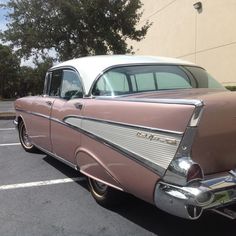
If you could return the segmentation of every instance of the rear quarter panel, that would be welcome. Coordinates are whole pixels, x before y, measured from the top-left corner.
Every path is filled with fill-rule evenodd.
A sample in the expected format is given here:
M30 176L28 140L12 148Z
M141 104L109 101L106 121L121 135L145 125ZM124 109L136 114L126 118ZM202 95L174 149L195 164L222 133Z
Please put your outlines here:
M83 117L89 117L95 119L117 122L139 126L168 130L178 132L184 132L194 109L194 106L188 105L164 104L152 103L132 102L107 100L93 99L88 99L85 103L85 107L83 113ZM91 157L95 161L91 164L91 159L86 162L86 157L79 155L77 157L77 162L81 170L95 176L97 175L96 171L91 169L98 164L105 169L124 190L146 201L153 203L153 194L156 183L161 177L149 168L136 160L134 160L128 156L121 153L107 145L95 139L84 134L81 135L81 146ZM129 137L131 142L133 137Z

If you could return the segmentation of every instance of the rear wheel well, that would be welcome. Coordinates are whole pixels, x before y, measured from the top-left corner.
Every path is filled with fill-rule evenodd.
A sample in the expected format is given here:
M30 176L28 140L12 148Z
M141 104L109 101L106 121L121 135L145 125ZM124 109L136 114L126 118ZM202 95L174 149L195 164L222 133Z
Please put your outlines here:
M18 125L17 125L19 128L19 124L22 122L23 122L22 116L21 118L20 115L17 119Z

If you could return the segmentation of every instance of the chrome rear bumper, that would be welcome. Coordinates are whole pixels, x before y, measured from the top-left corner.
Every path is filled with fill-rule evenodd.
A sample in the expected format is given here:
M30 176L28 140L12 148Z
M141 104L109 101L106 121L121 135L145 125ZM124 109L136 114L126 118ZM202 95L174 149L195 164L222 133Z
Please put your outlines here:
M161 209L169 213L180 217L194 220L200 217L204 209L215 209L219 208L236 203L236 176L234 171L230 171L227 175L216 177L195 183L190 186L182 187L184 186L178 186L163 182L159 182L156 186L155 190L154 199L156 206Z

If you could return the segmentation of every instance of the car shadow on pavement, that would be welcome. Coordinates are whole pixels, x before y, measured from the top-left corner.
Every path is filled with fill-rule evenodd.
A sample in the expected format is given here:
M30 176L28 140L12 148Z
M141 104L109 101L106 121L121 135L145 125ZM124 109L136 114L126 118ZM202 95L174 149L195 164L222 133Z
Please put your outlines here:
M139 199L131 195L127 195L125 202L122 202L122 205L118 205L118 207L114 207L107 209L114 212L145 229L159 236L177 236L192 235L190 236L210 235L219 236L227 234L231 234L235 232L235 221L223 217L210 212L204 212L200 219L194 221L182 219L168 214L158 209L154 206ZM70 178L77 177L83 177L84 175L50 156L45 156L43 160ZM86 178L84 178L84 181L77 182L77 184L88 190Z
M48 155L44 157L43 160L55 168L69 178L84 177L84 181L80 181L76 182L84 188L88 190L86 177L78 171L77 171L74 169L61 162L54 158Z
M177 236L192 235L190 236L211 235L218 236L228 234L235 232L235 221L228 219L210 212L206 212L197 220L193 221L184 219L170 215L158 209L154 206L136 198L131 196L129 200L122 207L115 209L111 209L136 224L155 234L159 236Z

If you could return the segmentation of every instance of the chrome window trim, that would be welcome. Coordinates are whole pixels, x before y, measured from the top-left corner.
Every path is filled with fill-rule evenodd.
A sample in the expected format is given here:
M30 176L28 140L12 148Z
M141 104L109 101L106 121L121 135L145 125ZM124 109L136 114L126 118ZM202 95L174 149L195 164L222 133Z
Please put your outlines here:
M44 87L43 92L43 96L48 96L49 92L49 86L51 82L52 72L47 72L45 76Z
M62 72L65 70L73 71L77 76L80 81L82 88L83 97L87 96L86 95L83 79L78 71L75 67L69 66L59 66L61 67L57 67L55 68L49 69L47 73L52 73L59 70L62 70ZM59 98L64 99L59 96L56 98ZM63 79L63 72L62 74L62 81ZM50 96L47 94L49 97L53 97L54 96ZM50 78L50 82L51 84L51 80ZM62 82L61 80L61 84L62 86ZM52 78L52 75L51 76Z
M94 80L89 90L87 96L90 97L88 96L96 97L100 97L98 96L94 96L92 93L93 89L97 82L104 74L110 70L122 67L126 67L141 66L178 66L176 67L183 66L190 66L200 68L204 70L206 70L205 69L199 66L195 65L190 65L186 63L187 64L181 63L183 64L167 63L160 63L152 62L154 63L147 62L149 63L127 63L123 64L115 65L108 67L102 71L97 76Z

